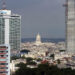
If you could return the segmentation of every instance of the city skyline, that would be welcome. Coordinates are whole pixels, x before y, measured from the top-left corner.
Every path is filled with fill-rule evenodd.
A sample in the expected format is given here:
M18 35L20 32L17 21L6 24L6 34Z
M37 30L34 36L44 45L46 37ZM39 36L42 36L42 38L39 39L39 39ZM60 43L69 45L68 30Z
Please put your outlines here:
M21 28L22 32L22 38L27 38L31 37L29 38L35 37L38 32L39 32L43 39L44 38L64 38L65 36L65 17L64 12L65 14L65 7L64 9L62 5L64 4L65 0L55 0L57 1L53 0L52 1L48 0L24 0L20 1L16 0L16 3L15 0L9 1L11 0L6 0L6 5L7 9L11 9L13 12L13 13L17 13L21 15L22 15L22 30ZM1 2L0 4L1 6Z

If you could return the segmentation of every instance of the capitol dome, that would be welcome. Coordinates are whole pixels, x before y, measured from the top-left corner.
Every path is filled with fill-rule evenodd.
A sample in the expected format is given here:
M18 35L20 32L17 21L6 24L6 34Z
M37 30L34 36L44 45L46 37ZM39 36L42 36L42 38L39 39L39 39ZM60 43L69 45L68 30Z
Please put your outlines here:
M39 33L38 33L36 37L36 44L39 45L41 44L41 37Z

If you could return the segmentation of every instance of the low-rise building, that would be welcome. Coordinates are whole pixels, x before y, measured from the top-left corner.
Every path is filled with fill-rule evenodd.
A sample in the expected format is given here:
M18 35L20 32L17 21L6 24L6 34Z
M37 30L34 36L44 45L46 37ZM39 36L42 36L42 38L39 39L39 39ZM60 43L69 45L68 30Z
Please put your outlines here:
M15 59L17 60L12 60L10 64L10 68L12 73L14 73L19 67L16 66L16 64L22 63L26 63L26 60L24 59Z

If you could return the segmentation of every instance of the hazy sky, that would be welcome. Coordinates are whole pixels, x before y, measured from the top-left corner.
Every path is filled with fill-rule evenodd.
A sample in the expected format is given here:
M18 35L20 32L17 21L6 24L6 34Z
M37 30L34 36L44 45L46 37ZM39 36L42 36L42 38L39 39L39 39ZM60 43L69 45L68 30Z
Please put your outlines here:
M13 13L17 13L21 15L22 15L22 27L21 25L22 29L21 28L22 32L22 38L24 38L35 37L38 32L39 32L42 37L53 38L61 38L65 37L65 8L61 6L65 3L65 0L6 0L7 8L12 10ZM0 1L0 5L1 7L1 3Z

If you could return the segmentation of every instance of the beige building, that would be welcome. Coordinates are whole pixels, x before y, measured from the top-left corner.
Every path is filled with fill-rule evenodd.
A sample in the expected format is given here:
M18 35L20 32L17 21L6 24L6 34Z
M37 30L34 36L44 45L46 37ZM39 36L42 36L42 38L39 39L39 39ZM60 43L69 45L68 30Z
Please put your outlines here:
M66 15L66 48L68 53L75 54L75 0L66 0L66 5L67 3L66 8L66 12L67 10Z

